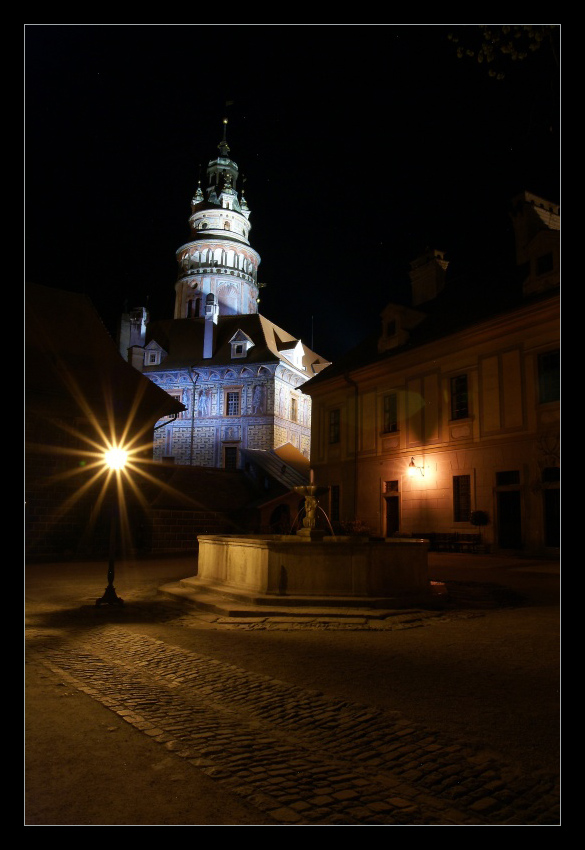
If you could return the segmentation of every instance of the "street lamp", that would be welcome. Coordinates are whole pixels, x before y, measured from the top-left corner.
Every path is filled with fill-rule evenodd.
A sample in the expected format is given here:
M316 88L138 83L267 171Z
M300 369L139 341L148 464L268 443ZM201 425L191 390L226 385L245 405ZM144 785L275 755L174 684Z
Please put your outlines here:
M123 599L117 596L114 586L115 566L114 567L119 508L119 499L120 475L127 461L128 453L120 447L113 446L104 453L104 461L109 469L109 475L115 476L115 496L112 507L110 530L108 574L107 572L108 584L102 597L96 601L96 607L102 604L115 605L124 605Z

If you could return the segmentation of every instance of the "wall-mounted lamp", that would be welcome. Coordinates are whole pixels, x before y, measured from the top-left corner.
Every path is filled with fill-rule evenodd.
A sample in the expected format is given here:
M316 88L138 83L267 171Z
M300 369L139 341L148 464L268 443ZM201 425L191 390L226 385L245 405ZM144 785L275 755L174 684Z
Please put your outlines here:
M414 477L418 471L424 478L424 466L417 467L414 460L414 457L412 457L408 467L408 473L409 477Z

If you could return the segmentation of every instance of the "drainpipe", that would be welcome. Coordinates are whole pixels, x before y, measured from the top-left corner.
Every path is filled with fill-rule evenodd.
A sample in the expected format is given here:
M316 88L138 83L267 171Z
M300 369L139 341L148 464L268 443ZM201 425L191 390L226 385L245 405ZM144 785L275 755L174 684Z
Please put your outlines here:
M189 367L189 376L193 384L191 405L192 409L191 418L190 450L190 465L193 465L193 455L194 433L195 402L195 389L200 374L194 371L193 367Z
M345 373L344 376L345 381L354 389L354 418L355 422L354 427L354 504L353 508L354 512L354 521L357 521L357 499L358 493L357 489L358 481L358 447L359 443L358 420L358 384L349 377L349 373Z

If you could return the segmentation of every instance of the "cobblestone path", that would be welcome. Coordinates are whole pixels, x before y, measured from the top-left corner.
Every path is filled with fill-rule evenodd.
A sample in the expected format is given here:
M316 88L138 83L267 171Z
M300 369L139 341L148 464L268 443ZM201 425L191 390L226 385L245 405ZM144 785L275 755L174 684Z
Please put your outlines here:
M28 652L29 661L42 664L75 688L93 698L135 727L280 825L558 825L558 794L553 777L520 774L502 759L409 722L404 715L331 698L163 642L117 625L100 627L90 635L81 631L56 647L42 642Z

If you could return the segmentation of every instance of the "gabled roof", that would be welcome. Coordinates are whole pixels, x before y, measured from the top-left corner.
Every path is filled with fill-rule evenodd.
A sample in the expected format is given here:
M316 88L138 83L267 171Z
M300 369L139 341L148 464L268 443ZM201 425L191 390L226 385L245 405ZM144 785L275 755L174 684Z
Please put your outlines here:
M151 323L147 328L147 340L155 340L168 354L158 366L145 366L144 373L183 369L198 365L220 366L233 364L231 344L236 334L242 334L253 343L246 356L238 361L251 364L280 363L297 368L296 362L288 357L287 353L301 345L302 353L300 360L303 372L309 378L329 364L297 339L259 314L219 316L215 330L214 353L210 358L203 359L203 347L205 318L177 319Z

